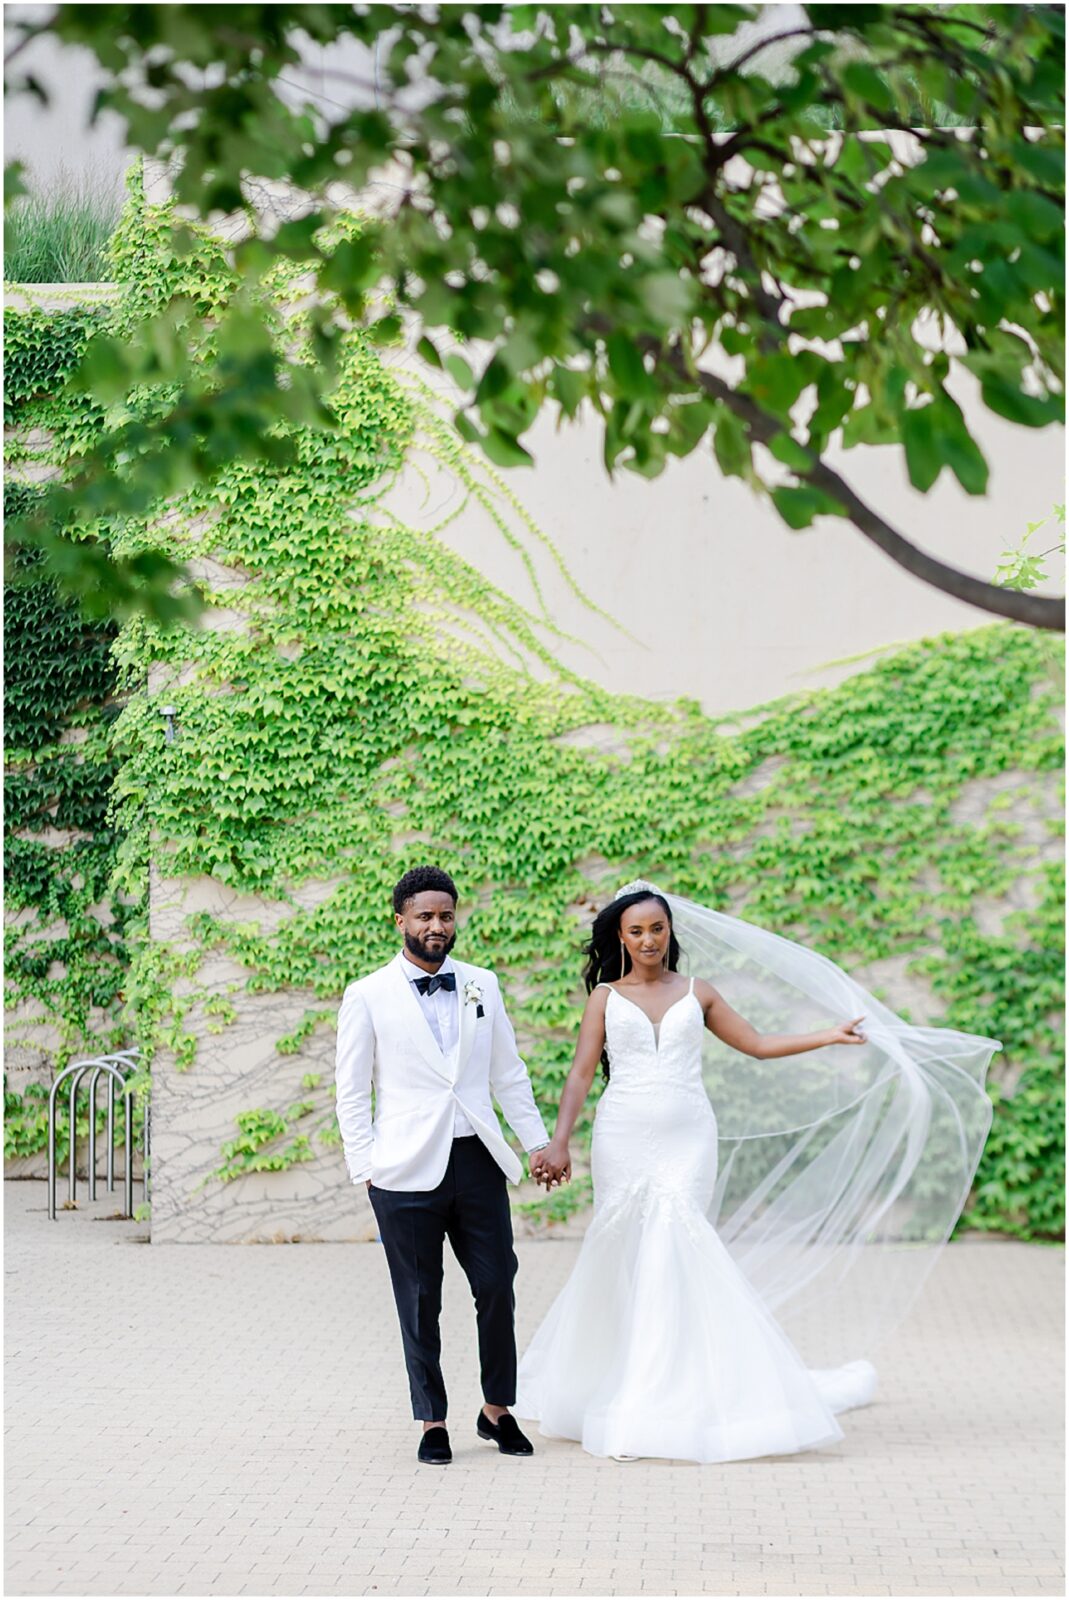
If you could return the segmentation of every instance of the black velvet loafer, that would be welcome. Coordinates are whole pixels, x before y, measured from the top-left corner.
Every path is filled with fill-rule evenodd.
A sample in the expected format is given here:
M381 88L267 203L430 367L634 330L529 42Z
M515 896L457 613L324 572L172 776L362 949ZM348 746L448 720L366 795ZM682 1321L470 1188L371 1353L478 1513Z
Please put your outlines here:
M425 1464L449 1464L452 1460L452 1453L447 1429L443 1424L424 1431L418 1450L418 1460Z
M495 1425L481 1410L477 1418L477 1431L480 1438L497 1444L501 1453L516 1456L533 1456L533 1446L520 1429L513 1416L506 1412Z

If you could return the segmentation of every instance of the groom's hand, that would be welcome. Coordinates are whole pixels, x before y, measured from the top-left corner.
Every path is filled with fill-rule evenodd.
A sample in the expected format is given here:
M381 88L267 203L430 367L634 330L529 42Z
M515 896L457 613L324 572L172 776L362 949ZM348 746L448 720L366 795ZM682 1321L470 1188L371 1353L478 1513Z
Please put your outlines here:
M554 1174L553 1169L546 1161L546 1151L548 1147L532 1153L529 1160L529 1168L532 1179L540 1186L544 1185L547 1191L553 1187L554 1181Z
M529 1170L531 1178L537 1183L541 1184L544 1180L545 1172L545 1164L544 1159L546 1146L529 1154Z
M548 1191L570 1178L571 1172L570 1158L567 1146L553 1141L543 1150L537 1153L539 1167L536 1174L532 1163L532 1172L538 1182L544 1183Z

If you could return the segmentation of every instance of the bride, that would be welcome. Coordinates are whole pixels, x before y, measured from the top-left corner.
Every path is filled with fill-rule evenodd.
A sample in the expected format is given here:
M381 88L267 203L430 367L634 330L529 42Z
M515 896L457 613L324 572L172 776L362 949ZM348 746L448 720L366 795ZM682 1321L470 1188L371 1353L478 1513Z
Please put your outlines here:
M867 1359L810 1369L772 1313L772 1305L833 1307L847 1273L867 1245L900 1316L903 1284L888 1267L916 1268L944 1239L963 1204L991 1117L981 1078L996 1041L905 1024L827 959L746 923L670 897L641 880L622 889L594 921L584 977L589 994L551 1145L541 1153L546 1187L571 1177L568 1141L601 1061L608 1081L595 1113L592 1149L594 1213L572 1273L520 1362L516 1414L538 1421L543 1436L573 1439L597 1456L675 1458L709 1463L813 1449L844 1437L835 1415L872 1399L877 1373ZM849 1020L803 1032L758 1032L720 992L732 982L762 1019L828 1014L836 1001L864 1007ZM718 984L681 974L678 929L686 925L689 956L714 961ZM794 1059L811 1053L817 1058L811 1075ZM703 1041L713 1048L703 1070Z

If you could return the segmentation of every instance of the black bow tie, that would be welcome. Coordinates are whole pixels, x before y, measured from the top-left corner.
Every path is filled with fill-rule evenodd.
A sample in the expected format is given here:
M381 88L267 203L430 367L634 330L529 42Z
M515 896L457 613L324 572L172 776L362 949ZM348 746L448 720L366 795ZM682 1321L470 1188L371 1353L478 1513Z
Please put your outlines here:
M448 991L456 991L456 978L455 973L445 973L438 975L428 975L414 980L416 987L422 995L433 995L439 988Z

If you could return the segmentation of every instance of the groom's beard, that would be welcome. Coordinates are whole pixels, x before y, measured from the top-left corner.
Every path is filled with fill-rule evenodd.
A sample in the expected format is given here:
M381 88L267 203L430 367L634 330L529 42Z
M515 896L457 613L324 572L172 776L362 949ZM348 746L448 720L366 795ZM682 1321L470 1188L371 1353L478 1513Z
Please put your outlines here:
M427 945L416 935L406 931L404 937L405 946L409 953L428 963L441 963L451 951L456 941L456 933L446 940Z

